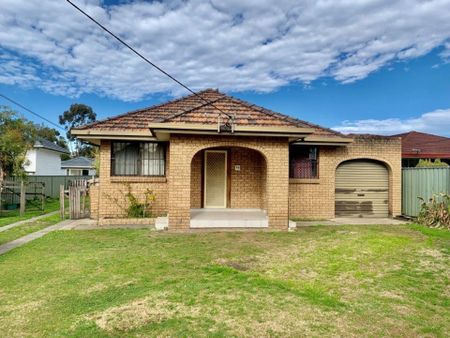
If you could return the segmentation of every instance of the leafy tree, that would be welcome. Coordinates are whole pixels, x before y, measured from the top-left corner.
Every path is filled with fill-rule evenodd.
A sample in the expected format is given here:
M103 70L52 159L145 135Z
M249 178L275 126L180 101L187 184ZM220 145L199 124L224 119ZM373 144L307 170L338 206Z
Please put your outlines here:
M0 111L0 179L7 175L21 176L22 177L26 176L24 166L26 163L26 152L33 147L36 136L36 129L33 123L20 116L14 111L7 107L1 106Z
M89 106L82 104L72 104L69 109L59 116L59 123L64 126L67 132L67 137L70 141L75 143L76 147L76 156L82 156L93 157L93 147L85 143L83 143L78 140L70 134L70 130L85 124L91 123L96 121L96 113Z

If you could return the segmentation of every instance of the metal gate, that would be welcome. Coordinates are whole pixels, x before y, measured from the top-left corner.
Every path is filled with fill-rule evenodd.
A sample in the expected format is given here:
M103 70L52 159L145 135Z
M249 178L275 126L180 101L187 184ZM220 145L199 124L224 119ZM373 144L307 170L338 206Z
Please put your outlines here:
M408 216L414 217L418 215L420 210L420 202L418 197L421 197L427 200L433 196L433 194L444 193L450 193L450 168L402 168L402 214Z

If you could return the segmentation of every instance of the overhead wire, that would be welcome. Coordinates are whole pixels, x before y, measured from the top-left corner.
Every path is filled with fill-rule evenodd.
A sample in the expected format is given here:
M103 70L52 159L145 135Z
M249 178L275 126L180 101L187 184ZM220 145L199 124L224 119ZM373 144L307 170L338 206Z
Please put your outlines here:
M81 13L114 38L122 44L147 63L169 78L188 91L192 94L199 98L205 103L218 110L222 114L228 117L231 121L235 120L233 116L225 112L221 109L208 100L203 97L169 73L143 55L117 35L103 25L90 15L83 10L78 6L70 0L65 0L72 6Z

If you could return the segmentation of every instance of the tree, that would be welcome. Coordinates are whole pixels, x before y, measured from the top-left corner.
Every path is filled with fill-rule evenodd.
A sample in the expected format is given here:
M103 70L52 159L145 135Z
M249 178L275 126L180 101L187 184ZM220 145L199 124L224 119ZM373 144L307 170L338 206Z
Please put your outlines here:
M67 132L67 137L70 141L75 143L76 147L76 156L84 156L93 157L93 147L85 143L83 143L78 140L70 134L70 130L79 126L94 122L96 121L96 113L89 106L82 104L72 104L69 109L59 116L59 123L64 126Z
M0 164L1 180L4 176L11 175L23 177L26 176L24 165L26 162L26 152L33 147L36 136L36 129L33 123L20 116L14 111L7 107L0 107Z

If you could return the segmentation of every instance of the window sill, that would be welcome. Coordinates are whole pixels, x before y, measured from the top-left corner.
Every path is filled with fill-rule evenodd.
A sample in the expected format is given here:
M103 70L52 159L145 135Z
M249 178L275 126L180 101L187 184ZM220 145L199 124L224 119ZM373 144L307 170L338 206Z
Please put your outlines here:
M149 176L111 176L110 178L110 182L115 183L164 183L168 182L166 177L162 177L156 176L155 177Z
M303 178L290 178L289 180L289 184L319 184L321 183L320 178L309 178L311 179Z

